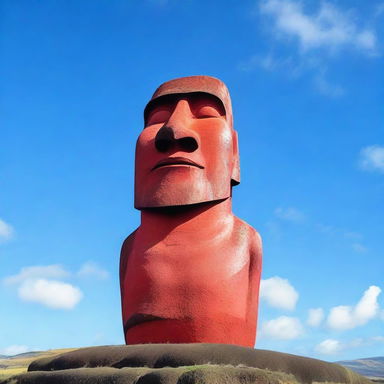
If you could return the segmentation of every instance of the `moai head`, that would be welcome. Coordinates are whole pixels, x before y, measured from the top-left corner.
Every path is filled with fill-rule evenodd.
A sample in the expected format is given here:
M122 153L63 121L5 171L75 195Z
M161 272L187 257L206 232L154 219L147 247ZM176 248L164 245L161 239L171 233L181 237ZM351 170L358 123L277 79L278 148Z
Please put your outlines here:
M229 93L224 83L215 78L207 76L195 76L175 79L163 84L156 90L144 111L145 126L137 141L135 167L135 208L139 209L181 206L222 200L231 196L231 187L240 183L240 176L237 134L233 128L232 108Z

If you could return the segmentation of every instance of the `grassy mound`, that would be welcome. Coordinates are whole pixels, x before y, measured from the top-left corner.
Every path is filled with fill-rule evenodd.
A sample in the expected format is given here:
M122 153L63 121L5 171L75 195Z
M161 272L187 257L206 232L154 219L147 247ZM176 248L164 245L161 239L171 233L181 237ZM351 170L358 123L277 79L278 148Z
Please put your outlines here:
M247 367L241 367L210 365L201 365L199 366L192 366L172 368L122 368L120 369L107 367L91 368L81 368L50 372L31 372L8 380L3 383L10 384L49 384L53 383L60 384L76 383L87 384L108 384L112 383L117 384L196 384L252 384L256 383L261 384L281 384L285 383L296 384L300 383L292 375Z
M5 379L15 375L23 373L27 371L29 365L35 360L41 358L51 358L58 355L74 350L73 348L71 349L62 349L52 350L41 352L34 352L24 353L13 357L0 358L0 382Z
M367 384L371 382L367 379L339 365L318 360L294 355L230 345L216 344L144 344L140 345L95 347L79 349L56 356L45 357L31 363L27 373L16 376L2 382L9 384L37 383L42 384L56 383L60 384L75 383L88 384L92 383L145 384L245 384L258 383L262 384L293 383L328 383Z

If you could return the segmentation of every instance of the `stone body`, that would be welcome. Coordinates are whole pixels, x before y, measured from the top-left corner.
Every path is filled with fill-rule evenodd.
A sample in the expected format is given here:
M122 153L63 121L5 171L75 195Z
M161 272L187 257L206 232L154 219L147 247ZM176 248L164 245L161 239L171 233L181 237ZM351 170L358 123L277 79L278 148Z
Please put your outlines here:
M120 280L124 331L126 344L153 343L217 343L234 344L253 347L255 342L262 251L260 236L252 227L233 215L231 203L232 186L239 184L240 177L237 135L233 129L231 104L227 88L220 80L205 76L196 76L172 80L159 87L145 109L145 127L137 140L135 172L135 207L141 211L141 226L124 241L121 253L120 266Z

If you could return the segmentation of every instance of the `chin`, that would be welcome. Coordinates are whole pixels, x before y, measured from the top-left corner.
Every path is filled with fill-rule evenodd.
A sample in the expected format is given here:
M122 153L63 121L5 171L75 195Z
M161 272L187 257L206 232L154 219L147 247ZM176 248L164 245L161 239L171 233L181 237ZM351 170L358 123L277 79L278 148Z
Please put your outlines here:
M192 205L224 199L230 197L230 187L215 189L213 185L206 180L198 179L200 180L193 179L191 180L183 180L183 182L178 182L175 180L163 180L159 187L158 183L153 189L149 186L140 190L136 190L135 199L135 208L140 209L179 206Z

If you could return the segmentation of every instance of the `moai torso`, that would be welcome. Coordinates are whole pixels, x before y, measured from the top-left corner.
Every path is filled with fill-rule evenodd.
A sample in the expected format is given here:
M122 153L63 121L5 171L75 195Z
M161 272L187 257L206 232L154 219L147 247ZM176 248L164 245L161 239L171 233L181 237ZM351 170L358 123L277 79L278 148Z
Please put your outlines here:
M120 277L124 331L127 344L150 343L185 343L202 342L235 344L253 347L256 333L258 296L261 268L261 239L253 228L233 215L231 207L231 186L239 182L237 138L232 128L230 102L215 89L224 86L218 80L207 77L195 77L174 80L165 84L165 91L160 87L151 102L149 114L146 118L146 127L138 140L136 155L135 205L142 211L142 222L140 227L126 239L121 250Z

